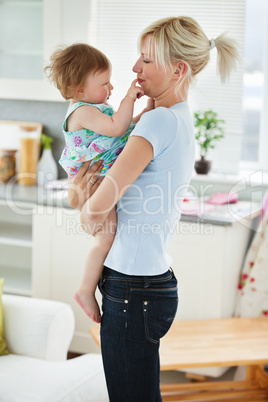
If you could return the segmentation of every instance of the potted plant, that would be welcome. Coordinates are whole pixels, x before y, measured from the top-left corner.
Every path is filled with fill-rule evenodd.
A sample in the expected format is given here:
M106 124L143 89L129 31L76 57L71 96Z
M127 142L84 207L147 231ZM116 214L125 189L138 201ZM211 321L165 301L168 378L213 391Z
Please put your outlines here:
M213 149L215 146L215 142L225 137L223 129L224 120L218 119L217 113L211 110L202 112L195 112L194 115L195 137L197 141L200 148L200 153L201 159L195 162L195 169L198 174L207 174L211 167L211 162L206 159L206 155L209 149Z

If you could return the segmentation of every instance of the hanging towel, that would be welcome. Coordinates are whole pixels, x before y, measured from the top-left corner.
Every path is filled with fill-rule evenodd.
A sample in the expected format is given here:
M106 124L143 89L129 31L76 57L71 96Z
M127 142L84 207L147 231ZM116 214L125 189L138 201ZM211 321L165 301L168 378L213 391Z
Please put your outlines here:
M236 309L236 316L245 317L249 317L268 316L268 192L264 198L262 215L256 232L251 245L247 253L238 286L238 291Z

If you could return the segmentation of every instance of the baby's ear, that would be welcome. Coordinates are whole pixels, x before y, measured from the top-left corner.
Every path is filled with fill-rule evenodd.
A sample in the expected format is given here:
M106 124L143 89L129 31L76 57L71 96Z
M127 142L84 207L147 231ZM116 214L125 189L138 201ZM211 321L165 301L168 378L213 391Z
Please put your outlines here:
M77 86L75 90L74 93L75 91L75 95L77 98L81 98L79 97L83 96L84 92L84 90L83 86L78 86L78 88Z

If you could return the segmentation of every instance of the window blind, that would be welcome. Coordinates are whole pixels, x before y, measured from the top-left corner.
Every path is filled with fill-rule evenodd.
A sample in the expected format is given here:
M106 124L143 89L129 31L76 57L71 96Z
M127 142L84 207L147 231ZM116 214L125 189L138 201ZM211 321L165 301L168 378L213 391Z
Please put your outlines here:
M89 42L103 51L110 58L112 65L112 81L114 89L110 102L116 109L125 94L130 84L137 77L131 70L138 56L137 45L137 39L141 31L152 22L163 17L185 15L195 18L199 23L209 38L215 38L224 31L239 44L241 60L243 59L245 30L246 4L245 0L169 0L165 1L153 0L137 0L133 1L117 0L91 0L91 9L89 27ZM227 84L221 84L219 76L216 72L216 60L217 52L214 48L211 52L211 59L207 67L197 76L197 80L191 88L188 101L192 112L212 109L218 113L219 117L225 121L225 138L218 143L215 148L207 157L213 161L213 171L237 172L241 149L242 127L243 70L243 65L241 61ZM145 99L136 102L136 112L140 111L145 105Z

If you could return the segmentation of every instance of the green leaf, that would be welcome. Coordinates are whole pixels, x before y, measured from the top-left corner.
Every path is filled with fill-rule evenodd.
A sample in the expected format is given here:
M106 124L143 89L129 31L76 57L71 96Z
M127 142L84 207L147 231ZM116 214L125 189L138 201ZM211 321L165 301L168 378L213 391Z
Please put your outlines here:
M224 120L218 118L218 114L210 109L206 111L194 112L194 120L195 134L195 138L200 148L200 155L205 156L209 149L213 149L215 146L215 141L219 141L220 139L224 138L224 131L223 127L225 122Z

